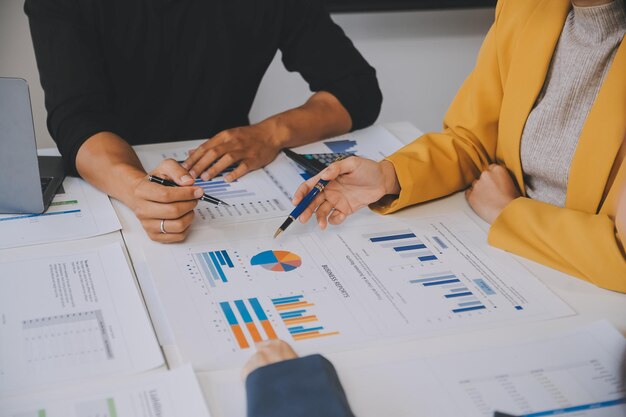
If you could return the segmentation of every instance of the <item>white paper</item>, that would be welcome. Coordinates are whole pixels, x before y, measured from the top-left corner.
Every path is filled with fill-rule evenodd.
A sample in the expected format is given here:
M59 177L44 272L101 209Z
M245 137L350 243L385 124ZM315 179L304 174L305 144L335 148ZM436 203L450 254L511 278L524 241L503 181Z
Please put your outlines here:
M620 381L620 365L626 346L626 341L621 334L606 322L599 322L553 338L480 351L465 352L340 369L340 377L355 415L362 417L377 417L387 415L397 417L431 416L444 417L492 417L495 410L518 416L538 417L556 415L583 417L623 417L626 413L625 393ZM210 397L219 402L213 409L218 417L245 417L245 408L240 404L244 394L243 384L222 377L213 379L207 387Z
M301 353L326 352L339 349L347 349L382 340L428 337L447 331L467 331L531 320L549 319L574 314L568 306L508 255L487 245L482 231L463 213L443 217L415 220L408 223L383 220L376 216L369 217L369 224L346 225L329 231L299 234L287 233L279 239L263 238L245 238L213 244L168 247L152 245L145 247L146 257L182 356L193 363L196 369L210 370L241 365L250 355L254 342L279 337L293 344ZM388 236L401 236L392 241Z
M41 253L39 247L0 251L0 395L74 380L132 373L154 368L164 364L161 353L125 257L119 244L115 244L72 252L57 247L55 256Z
M307 177L302 169L281 153L276 160L263 169L254 171L228 185L221 175L207 182L199 180L196 184L203 187L206 193L228 203L232 207L218 206L201 202L196 210L193 227L198 228L275 218L286 217L293 209L291 197L296 189ZM383 127L376 126L371 128L297 148L294 150L301 153L326 153L345 148L349 151L370 158L379 159L392 153L402 146L401 142ZM170 147L156 151L137 151L145 168L150 171L166 158L182 161L188 157L188 149L180 147Z
M108 196L82 180L77 178L67 177L64 181L59 193L55 196L49 208L44 214L36 215L0 215L0 249L29 245L78 239L96 236L120 230L121 226Z
M172 371L143 376L126 378L122 381L92 384L76 387L68 387L62 390L47 391L20 397L0 399L0 415L7 417L176 417L210 417L196 378L190 366L186 366Z

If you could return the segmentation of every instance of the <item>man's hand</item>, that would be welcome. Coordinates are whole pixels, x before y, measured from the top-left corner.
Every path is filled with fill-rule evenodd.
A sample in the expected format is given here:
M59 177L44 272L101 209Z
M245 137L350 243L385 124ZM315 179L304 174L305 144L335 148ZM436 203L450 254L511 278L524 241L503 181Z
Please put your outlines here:
M182 164L194 178L200 177L206 181L216 176L233 164L237 164L237 169L225 176L225 180L231 182L239 178L248 172L262 167L273 161L282 148L296 147L322 139L346 133L351 129L352 123L350 115L337 98L327 92L322 91L316 93L302 106L271 117L260 123L247 127L241 127L227 130L218 134L191 152L189 158Z
M203 194L203 188L193 186L194 182L189 173L174 160L169 159L162 162L151 174L176 182L182 187L169 187L149 182L146 175L136 178L133 183L133 201L131 207L137 217L141 222L147 234L152 240L163 243L173 243L183 241L187 235L194 216L194 210Z
M376 162L368 159L357 157L350 157L333 164L316 176L308 180L299 187L294 196L293 204L297 205L317 183L320 179L332 181L316 198L300 217L301 223L306 223L315 213L320 228L324 229L329 222L334 225L340 224L350 215L369 204L377 201L386 194L399 194L400 188L393 165L389 161Z
M242 379L245 381L249 374L255 370L264 366L270 365L275 363L297 358L298 356L289 344L281 340L276 339L257 343L256 346L257 351L247 362L242 370Z
M190 155L182 166L189 168L190 175L195 178L199 176L205 181L215 177L227 168L234 164L238 164L235 170L225 176L225 180L229 182L236 180L248 172L262 167L273 161L281 149L281 144L275 123L265 122L256 125L231 129L222 132L207 141L195 149L190 151Z
M507 205L521 195L507 170L503 167L498 165L490 165L487 170L482 173L479 180L475 180L472 185L465 193L467 199L471 207L481 218L490 224L497 218Z

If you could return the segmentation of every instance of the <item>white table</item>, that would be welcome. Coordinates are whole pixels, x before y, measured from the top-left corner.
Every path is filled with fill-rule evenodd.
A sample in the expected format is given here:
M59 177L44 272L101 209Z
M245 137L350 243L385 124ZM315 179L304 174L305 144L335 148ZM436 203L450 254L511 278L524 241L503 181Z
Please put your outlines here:
M514 342L521 342L544 338L561 331L567 330L605 318L626 335L626 295L603 290L583 281L521 258L517 258L521 264L527 268L576 311L577 315L560 319L540 322L523 323L511 328L497 328L468 333L453 334L441 337L380 345L355 351L337 353L326 355L338 368L340 375L347 375L356 367L372 364L388 362L389 358L400 359L416 358L434 354L450 353L462 350L484 349ZM130 210L118 202L113 202L123 226L123 237L136 270L140 271L146 266L141 245L147 238L140 224ZM461 193L453 196L427 204L407 209L394 215L401 219L418 216L430 216L462 210L487 232L489 226L474 214ZM239 380L239 369L230 371L199 372L198 376L214 417L224 416L220 405L219 390L224 381ZM420 135L420 131L407 122L384 125L406 144ZM166 345L171 343L170 337L165 330L157 329L161 342ZM353 405L357 413L367 408L367 404L359 403ZM177 362L175 350L168 353L169 361ZM147 145L139 147L144 149L148 146L154 149L164 145ZM144 292L144 296L148 299L155 295ZM351 395L350 387L346 386L346 392ZM164 350L168 351L172 347L166 346ZM192 234L190 241L195 239Z

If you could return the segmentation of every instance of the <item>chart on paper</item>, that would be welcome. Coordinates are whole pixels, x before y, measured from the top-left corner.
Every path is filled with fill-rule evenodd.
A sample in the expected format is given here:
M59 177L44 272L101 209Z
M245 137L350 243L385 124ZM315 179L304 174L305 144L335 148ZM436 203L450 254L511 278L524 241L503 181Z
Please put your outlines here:
M334 233L289 234L276 241L269 239L248 239L186 247L155 247L145 251L164 306L170 316L177 343L185 359L191 360L199 370L241 364L253 343L278 337L296 344L302 353L351 348L371 340L424 337L449 330L469 330L528 320L549 318L572 314L572 310L537 280L506 255L484 245L478 247L467 237L469 232L482 237L482 232L463 214L406 223L391 221L362 226L343 226ZM207 357L199 346L211 346L212 357ZM203 327L204 333L192 330Z
M21 246L76 239L99 235L122 229L108 196L102 193L82 180L77 178L67 177L58 191L47 211L42 214L30 214L0 215L0 249Z
M224 177L235 168L231 167L224 171L218 176L208 181L197 180L196 185L202 187L206 194L226 202L229 206L217 206L204 202L200 202L196 209L194 224L199 227L220 224L227 224L275 218L286 216L293 207L290 201L276 186L271 178L262 170L254 171L233 182L227 182ZM181 162L185 160L188 154L187 150L182 148L174 148L166 151L139 151L138 154L145 168L149 170L153 169L164 159L170 158Z
M112 382L95 382L75 386L69 385L57 390L47 390L22 396L0 399L0 409L3 417L107 417L130 416L157 417L177 417L184 416L205 417L209 416L199 385L191 367L185 366L168 372L162 372L139 376L128 377Z
M0 357L0 393L18 391L22 389L99 376L109 376L124 372L142 371L161 365L162 357L151 326L132 278L126 259L119 244L82 250L76 253L57 249L58 255L44 255L35 247L7 250L0 255Z
M355 415L366 417L377 417L388 414L391 408L394 416L481 417L493 417L495 410L516 416L531 417L561 416L568 417L623 417L626 413L626 393L620 383L621 361L626 345L624 337L606 322L598 322L566 333L553 335L548 338L475 351L459 351L449 354L410 359L381 358L377 363L342 367L341 378ZM224 405L214 417L242 417L246 415L245 405L234 399L245 398L244 388L240 383L216 379L208 389L212 398L219 397Z

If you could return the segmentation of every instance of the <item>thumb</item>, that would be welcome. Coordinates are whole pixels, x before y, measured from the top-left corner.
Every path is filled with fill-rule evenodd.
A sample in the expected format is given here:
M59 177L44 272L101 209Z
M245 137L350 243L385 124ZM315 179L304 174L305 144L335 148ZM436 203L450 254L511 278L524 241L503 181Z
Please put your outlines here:
M348 174L354 171L358 164L358 157L349 157L347 159L333 163L327 168L321 172L321 179L328 181L334 180L342 175Z
M181 186L190 186L194 184L194 179L190 176L188 171L184 168L176 161L172 159L166 159L158 166L156 170L160 176L166 177Z

